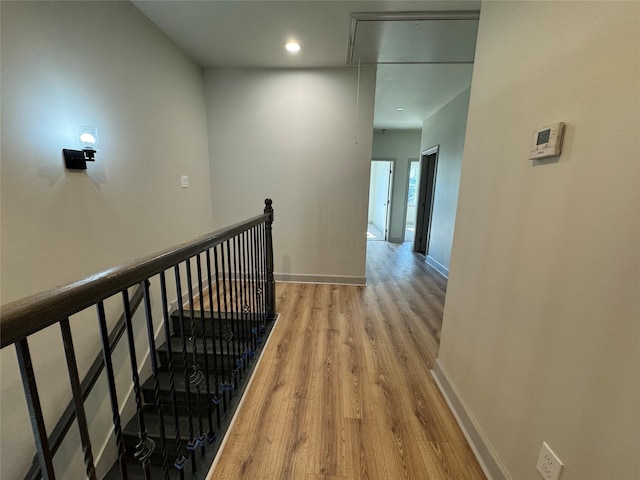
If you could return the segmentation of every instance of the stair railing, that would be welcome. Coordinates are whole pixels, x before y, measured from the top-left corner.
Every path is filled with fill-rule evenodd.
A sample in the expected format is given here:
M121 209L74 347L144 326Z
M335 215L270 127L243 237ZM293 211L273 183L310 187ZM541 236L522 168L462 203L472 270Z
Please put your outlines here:
M54 456L62 444L68 432L76 419L76 411L78 407L74 406L75 401L71 400L48 436L48 441L51 455ZM97 355L79 386L83 401L87 401L105 366L102 355ZM124 311L109 334L109 348L112 353L128 327ZM36 455L24 480L37 480L42 478L40 463ZM130 303L130 313L134 313L142 302L143 298L142 289L138 286L131 296ZM61 326L63 340L70 337L70 332L66 321ZM69 355L68 361L75 362L75 355ZM73 343L69 342L69 354L73 347ZM79 419L86 424L86 419Z
M84 403L90 387L80 382L70 325L70 317L89 308L96 308L102 352L102 361L107 379L120 478L128 479L128 468L112 356L114 332L108 333L104 301L121 295L128 343L139 436L134 455L145 478L152 478L150 457L160 453L162 478L169 479L175 469L183 480L189 462L193 476L199 467L206 472L209 466L199 461L205 458L205 445L214 441L223 416L232 402L231 398L242 377L248 374L250 362L263 340L267 323L275 318L275 285L273 273L272 226L274 218L271 199L266 199L263 214L180 245L52 290L21 299L0 307L0 348L15 347L36 448L36 459L42 479L55 479L53 456L60 440L50 438L47 433L41 405L42 392L38 389L29 346L29 336L57 323L60 327L87 478L97 479ZM146 325L153 390L152 399L144 397L141 386L139 358L133 337L132 306L128 291L135 286L140 287ZM160 445L151 439L145 427L145 413L149 412L152 406L160 427ZM156 343L157 331L162 331L167 350L166 365L160 365ZM161 314L153 311L151 298L151 284L156 284L160 292ZM171 323L170 299L175 295L177 302L177 326ZM186 409L188 419L187 433L179 428L183 423L179 417ZM168 376L168 391L161 394L161 375ZM173 337L179 339L179 352L172 352ZM176 354L181 368L180 373L173 359ZM178 391L177 382L183 382L184 391ZM172 423L173 432L168 432L167 425ZM169 437L176 443L171 449Z

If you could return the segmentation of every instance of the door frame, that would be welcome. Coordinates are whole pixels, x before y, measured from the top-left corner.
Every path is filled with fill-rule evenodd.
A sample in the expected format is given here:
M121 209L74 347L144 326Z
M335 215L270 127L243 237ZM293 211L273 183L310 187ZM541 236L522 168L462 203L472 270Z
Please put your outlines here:
M421 151L420 182L420 186L418 196L418 204L416 218L416 228L413 245L413 251L427 256L429 249L433 211L437 174L437 169L439 153L439 144ZM433 156L433 161L428 159Z

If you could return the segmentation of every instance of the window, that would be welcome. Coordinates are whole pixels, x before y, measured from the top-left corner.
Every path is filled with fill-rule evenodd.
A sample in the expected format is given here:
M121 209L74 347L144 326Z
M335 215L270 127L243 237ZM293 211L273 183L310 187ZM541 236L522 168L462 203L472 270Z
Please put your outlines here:
M419 161L410 161L409 181L407 203L409 205L416 205L417 201L419 172Z

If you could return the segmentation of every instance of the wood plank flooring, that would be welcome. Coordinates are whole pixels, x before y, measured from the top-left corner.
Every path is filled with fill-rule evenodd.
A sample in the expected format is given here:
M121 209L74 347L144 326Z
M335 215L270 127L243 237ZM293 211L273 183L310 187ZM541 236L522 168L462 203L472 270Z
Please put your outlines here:
M437 353L446 282L419 257L412 255L409 243L397 245L384 242L370 242L368 252L368 287L277 283L277 309L281 316L273 331L234 425L209 477L213 479L256 479L335 480L340 479L481 480L485 477L430 374Z

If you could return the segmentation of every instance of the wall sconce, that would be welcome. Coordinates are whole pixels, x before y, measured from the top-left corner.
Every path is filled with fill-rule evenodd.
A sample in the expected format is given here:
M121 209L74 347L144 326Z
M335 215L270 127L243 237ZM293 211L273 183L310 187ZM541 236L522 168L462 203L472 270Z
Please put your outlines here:
M65 164L67 169L85 170L86 168L86 161L95 161L95 154L97 150L98 136L97 128L89 126L81 126L79 132L79 142L82 149L83 150L63 149L63 153L65 160Z

